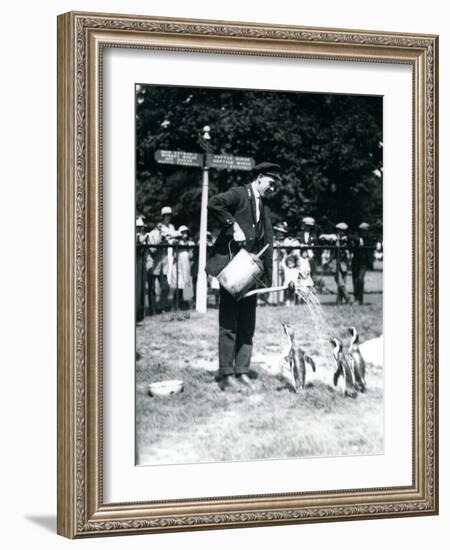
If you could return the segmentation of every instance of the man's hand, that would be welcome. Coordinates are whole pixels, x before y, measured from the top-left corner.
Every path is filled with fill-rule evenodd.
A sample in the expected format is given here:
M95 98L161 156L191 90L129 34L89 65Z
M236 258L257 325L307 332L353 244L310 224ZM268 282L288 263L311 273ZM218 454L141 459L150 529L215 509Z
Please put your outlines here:
M238 242L239 243L244 243L246 239L245 235L239 224L235 222L233 226L233 237L234 241Z

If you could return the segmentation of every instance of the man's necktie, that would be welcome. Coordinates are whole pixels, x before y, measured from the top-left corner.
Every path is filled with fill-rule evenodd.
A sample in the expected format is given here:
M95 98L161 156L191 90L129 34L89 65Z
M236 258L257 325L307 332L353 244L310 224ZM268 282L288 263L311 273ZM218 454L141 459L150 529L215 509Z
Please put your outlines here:
M263 202L261 197L258 198L259 220L257 221L256 230L256 235L257 239L262 240L264 236L264 207Z

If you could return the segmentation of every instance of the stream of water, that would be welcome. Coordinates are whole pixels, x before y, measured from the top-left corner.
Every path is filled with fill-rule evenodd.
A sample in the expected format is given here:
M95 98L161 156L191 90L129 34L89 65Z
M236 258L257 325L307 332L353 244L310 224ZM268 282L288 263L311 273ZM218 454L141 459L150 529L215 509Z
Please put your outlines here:
M296 283L295 291L298 297L306 303L313 321L319 355L322 358L330 356L330 345L329 340L334 336L333 329L327 319L318 297L315 291L314 286L310 285L306 285L301 281Z

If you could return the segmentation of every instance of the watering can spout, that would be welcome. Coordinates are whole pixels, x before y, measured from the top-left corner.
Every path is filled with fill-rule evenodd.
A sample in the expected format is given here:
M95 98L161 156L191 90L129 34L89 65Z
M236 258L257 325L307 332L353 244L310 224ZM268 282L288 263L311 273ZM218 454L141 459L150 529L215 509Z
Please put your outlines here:
M260 258L268 248L269 247L269 243L268 243L256 254L256 258Z

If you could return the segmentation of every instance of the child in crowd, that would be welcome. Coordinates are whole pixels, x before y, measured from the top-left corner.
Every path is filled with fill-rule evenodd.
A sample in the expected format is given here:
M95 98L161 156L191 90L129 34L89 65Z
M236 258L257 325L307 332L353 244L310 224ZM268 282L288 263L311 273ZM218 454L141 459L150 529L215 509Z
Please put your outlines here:
M296 305L298 301L295 291L295 286L297 282L300 275L299 258L296 254L290 254L284 258L282 262L282 267L284 284L288 287L285 292L285 304L289 307Z

